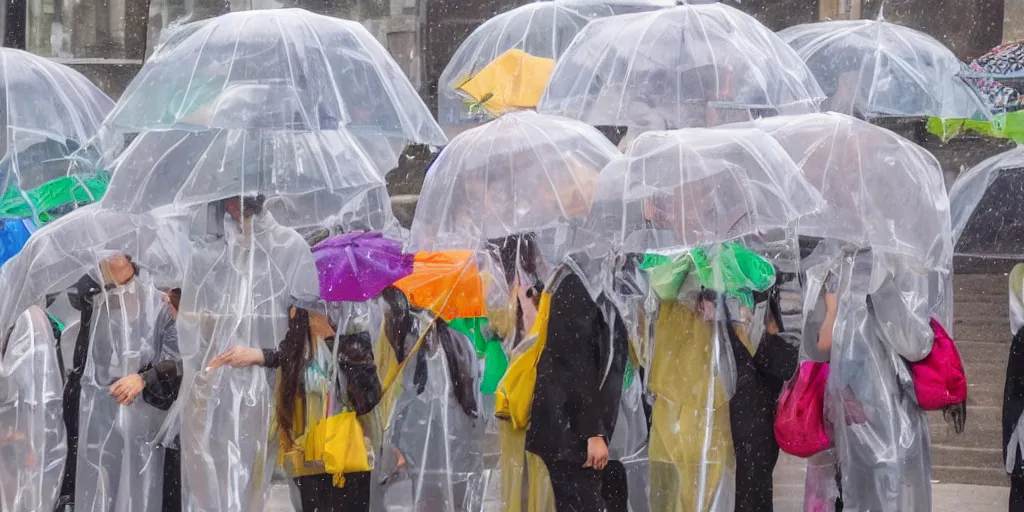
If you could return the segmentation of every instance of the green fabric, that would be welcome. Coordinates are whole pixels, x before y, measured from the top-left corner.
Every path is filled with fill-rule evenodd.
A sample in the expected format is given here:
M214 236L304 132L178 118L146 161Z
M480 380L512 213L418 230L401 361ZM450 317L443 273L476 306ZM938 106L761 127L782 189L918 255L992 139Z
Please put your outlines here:
M737 298L747 307L753 307L752 291L765 291L775 283L775 270L773 265L763 257L735 242L727 242L710 258L705 248L695 248L674 258L657 259L653 257L649 262L646 256L640 267L649 274L650 286L661 300L675 300L684 279L696 269L701 285L706 288L719 291Z
M487 338L485 334L488 321L484 316L476 318L461 318L450 321L449 326L468 337L472 342L479 358L484 359L485 365L484 372L481 381L481 392L485 394L494 394L500 381L508 367L508 360L499 339Z
M47 312L47 316L48 316L51 323L56 326L59 331L63 332L65 329L65 325L56 317L51 314Z
M1024 110L1005 114L996 115L991 122L968 119L951 119L929 118L927 122L927 131L946 141L961 134L971 132L993 137L1010 139L1020 143L1024 143Z
M53 210L71 204L88 204L100 199L106 191L109 181L107 174L101 171L87 177L67 176L55 179L24 193L15 185L10 186L0 199L0 218L34 218L37 214L40 225L55 219L59 214Z
M632 357L627 357L623 380L623 391L629 388L633 381L634 375L634 368L632 360Z

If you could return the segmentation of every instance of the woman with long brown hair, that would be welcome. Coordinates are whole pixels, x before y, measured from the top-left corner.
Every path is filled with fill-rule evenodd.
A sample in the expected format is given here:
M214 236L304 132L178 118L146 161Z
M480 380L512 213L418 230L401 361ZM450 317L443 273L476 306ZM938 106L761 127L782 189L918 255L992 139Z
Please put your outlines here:
M280 439L280 461L298 488L303 512L368 511L370 500L370 472L346 473L341 487L335 485L335 476L327 473L323 461L309 461L304 454L303 441L322 419L326 404L332 402L361 416L372 411L381 398L381 383L377 376L370 334L363 325L351 325L341 334L335 334L335 329L325 314L300 308L292 308L287 333L277 350L269 350L235 347L221 354L211 362L211 368L222 366L240 367L257 366L278 369L275 410ZM345 382L345 390L338 389L339 382ZM344 378L332 381L331 377L338 374Z

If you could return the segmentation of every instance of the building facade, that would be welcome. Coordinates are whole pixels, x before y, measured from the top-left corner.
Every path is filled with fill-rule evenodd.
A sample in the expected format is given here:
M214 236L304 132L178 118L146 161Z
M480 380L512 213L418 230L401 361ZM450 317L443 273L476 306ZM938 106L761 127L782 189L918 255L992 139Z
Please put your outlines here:
M0 26L5 46L18 47L78 68L116 98L166 31L178 23L198 20L237 10L297 7L328 15L361 21L388 49L430 105L435 105L437 79L455 48L477 25L495 14L527 2L524 0L71 0L4 0ZM1006 39L1024 38L1024 0L721 0L753 14L773 30L821 19L876 18L884 2L884 18L923 30L948 44L964 61L976 57Z

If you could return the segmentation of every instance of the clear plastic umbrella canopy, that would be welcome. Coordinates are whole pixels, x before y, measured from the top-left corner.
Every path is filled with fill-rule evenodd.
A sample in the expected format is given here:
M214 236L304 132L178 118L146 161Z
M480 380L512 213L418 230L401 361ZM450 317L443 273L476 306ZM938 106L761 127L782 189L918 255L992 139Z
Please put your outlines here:
M928 151L888 130L843 114L829 113L761 120L755 123L776 139L800 167L804 176L826 200L825 208L813 215L800 219L799 234L815 237L838 239L864 248L901 255L925 268L943 268L951 259L949 200L946 195L940 165Z
M587 220L588 231L608 236L619 251L630 253L669 251L711 245L788 226L801 217L817 211L822 204L821 195L801 176L800 171L781 146L763 132L753 129L694 129L646 132L632 142L625 156L614 160L601 172L592 208Z
M644 13L623 15L596 20L583 29L558 61L538 108L543 113L563 115L581 120L595 126L624 126L641 129L658 130L717 125L769 114L814 112L823 95L810 72L793 50L768 29L751 17L729 6L714 3L681 6Z
M865 118L897 116L924 116L946 118L988 119L988 110L972 87L960 76L967 70L953 52L931 36L910 28L880 20L852 20L848 21L829 21L795 26L780 32L779 36L792 46L806 63L829 98L821 108Z
M265 209L282 225L295 228L315 226L336 227L344 231L357 230L385 231L397 227L390 205L384 180L350 134L344 130L307 132L223 129L196 131L168 129L147 131L138 136L113 164L111 183L102 204L105 208L135 213L142 213L167 207L183 208L212 203L231 197L263 196Z
M619 14L657 9L666 5L640 0L630 1L626 0L610 1L557 0L530 3L498 15L483 23L461 43L442 73L439 82L439 119L443 125L478 124L487 119L486 113L470 110L473 102L457 90L460 85L474 76L503 53L511 49L517 49L536 57L558 59L578 32L593 19Z
M430 112L395 61L372 35L357 22L313 14L298 8L233 12L203 23L196 29L181 28L184 35L172 38L153 55L129 86L105 126L117 133L136 133L147 129L185 127L295 130L329 130L342 125L367 137L384 136L407 142L442 145L447 141Z
M80 185L82 203L97 199L84 192L103 193L85 184L95 171L94 164L99 152L85 146L96 134L103 119L113 107L113 102L88 79L70 68L20 50L0 48L0 77L4 83L0 91L4 125L0 145L3 155L0 161L0 184L3 196L0 216L10 218L27 217L39 222L57 214L51 210L68 205L75 206L69 191L73 184ZM69 180L68 176L77 176L82 179Z
M433 251L458 248L476 250L484 247L488 240L519 234L544 232L554 236L548 241L553 246L564 247L565 241L559 231L587 215L599 171L620 152L597 130L577 121L524 111L509 114L456 136L428 170L411 230L410 246L412 250Z
M1024 149L1018 147L988 159L961 175L949 192L955 253L959 255L986 258L1019 259L1024 252L1024 237L1021 233L1022 212L1021 207L1024 202Z

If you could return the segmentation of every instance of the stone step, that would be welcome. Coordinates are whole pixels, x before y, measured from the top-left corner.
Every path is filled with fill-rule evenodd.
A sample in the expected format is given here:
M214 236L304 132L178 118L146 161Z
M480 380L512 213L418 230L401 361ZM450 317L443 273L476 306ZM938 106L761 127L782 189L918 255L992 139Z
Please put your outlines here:
M932 466L943 466L1001 470L1004 465L1002 451L998 446L993 448L971 448L967 447L932 444Z
M952 466L937 466L933 457L932 476L933 483L953 483L962 484L1009 487L1009 480L1002 466L984 467L966 467L958 463Z
M974 363L997 363L1005 366L1008 355L1009 343L993 342L974 341L970 342L957 343L957 348L961 356L962 360Z

